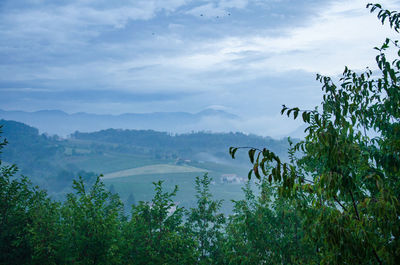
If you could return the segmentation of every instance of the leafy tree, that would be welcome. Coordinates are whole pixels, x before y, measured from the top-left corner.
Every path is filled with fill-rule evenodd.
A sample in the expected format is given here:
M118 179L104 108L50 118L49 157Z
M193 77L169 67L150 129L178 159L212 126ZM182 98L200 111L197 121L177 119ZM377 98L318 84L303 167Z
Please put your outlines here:
M197 203L197 208L191 208L187 221L188 226L192 232L194 239L198 241L199 264L218 264L223 258L222 247L223 237L223 233L222 231L225 220L223 214L218 213L222 203L222 201L218 201L212 200L212 195L209 187L212 180L206 173L202 178L196 176L195 184Z
M172 192L164 192L162 186L162 180L155 184L155 193L154 197L150 203L141 201L136 205L132 205L131 219L125 228L124 234L126 245L124 257L126 263L131 264L194 264L196 260L195 249L195 243L192 239L188 230L184 227L183 222L184 209L180 207L172 200L178 190L177 185Z
M57 227L55 224L58 216L58 204L51 201L45 192L33 187L26 176L16 177L18 169L15 165L7 166L3 166L0 159L0 264L54 264L56 260L57 237L58 233ZM0 150L7 144L7 140L0 140Z
M11 179L16 173L18 169L14 166L2 166L0 169L0 249L0 264L22 264L26 263L30 260L31 252L32 251L29 245L29 235L27 225L30 221L29 210L32 198L32 194L34 191L29 187L27 178L23 178L20 180Z
M62 208L62 214L63 222L62 231L63 243L61 253L66 264L121 264L120 248L121 228L124 222L123 211L123 206L118 197L118 195L108 192L98 176L95 182L87 191L83 179L74 180L73 185L75 192L67 195L67 199Z
M60 264L63 260L59 252L62 242L61 237L62 235L60 204L51 200L44 191L34 193L33 203L34 202L30 211L30 217L31 219L27 226L30 235L29 238L29 242L32 250L31 253L31 260L30 264Z
M245 195L245 199L240 201L235 201L234 214L230 216L229 222L226 231L225 256L229 264L317 264L318 260L315 254L315 248L313 244L305 238L304 231L301 225L302 217L290 201L274 196L272 186L271 188L265 179L257 186L260 190L260 196L256 196L251 189L250 182L247 183L244 189Z
M374 72L368 69L359 75L346 67L338 86L328 77L317 75L317 80L321 81L324 94L321 109L305 110L283 106L282 112L296 119L300 114L307 126L305 139L291 147L291 162L283 163L276 154L265 148L261 150L253 148L249 150L250 159L254 166L249 175L253 174L259 178L263 174L272 182L276 184L281 195L287 197L296 197L305 215L305 226L308 236L321 244L319 251L323 264L396 264L400 259L400 174L400 94L399 79L400 61L398 57L391 61L386 54L392 47L400 57L400 48L398 40L386 39L381 47L375 48L378 52L376 59L379 71ZM400 28L400 16L399 12L384 10L380 4L367 4L371 12L378 11L378 18L383 23L388 22L397 33ZM230 152L233 157L238 148L230 148ZM267 166L273 166L270 171Z

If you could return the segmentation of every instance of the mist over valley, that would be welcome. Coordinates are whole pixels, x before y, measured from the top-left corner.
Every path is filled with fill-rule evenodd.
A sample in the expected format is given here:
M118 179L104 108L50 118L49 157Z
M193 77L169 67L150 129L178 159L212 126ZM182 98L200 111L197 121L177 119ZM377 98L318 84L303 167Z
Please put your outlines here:
M80 122L68 123L75 132L66 137L62 137L49 133L39 133L38 129L19 122L7 120L1 120L2 130L2 136L7 139L8 144L0 155L2 161L17 164L21 174L29 175L34 183L47 190L52 197L62 200L66 193L71 192L73 179L81 176L90 184L97 175L104 174L103 180L107 187L120 195L123 202L133 196L136 201L149 200L153 193L152 181L164 180L167 187L172 188L175 184L181 188L176 200L183 205L190 206L194 203L194 178L208 173L213 180L212 188L217 198L224 199L224 211L231 211L231 199L239 199L243 197L242 187L247 181L247 175L251 166L246 152L238 153L236 159L232 159L228 151L230 146L251 146L261 148L267 146L283 157L287 157L286 151L288 147L288 143L286 139L277 140L270 137L264 137L239 133L226 133L196 132L180 134L173 134L151 130L108 129L92 132L78 132L76 127L71 126ZM52 120L51 127L55 128L66 120L55 121L60 117L71 117L61 112L42 112L31 114L22 112L20 119L28 118L37 115L36 122L42 122ZM183 115L194 121L192 116L185 114L168 114L169 117ZM81 114L88 119L98 116ZM104 119L112 116L99 116ZM92 124L99 120L92 120Z

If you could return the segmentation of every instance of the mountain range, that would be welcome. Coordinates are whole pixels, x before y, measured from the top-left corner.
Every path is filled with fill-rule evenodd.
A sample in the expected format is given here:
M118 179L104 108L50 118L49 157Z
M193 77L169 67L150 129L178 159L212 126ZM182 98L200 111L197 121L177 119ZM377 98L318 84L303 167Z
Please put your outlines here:
M148 129L160 131L165 131L173 133L185 133L195 131L205 131L212 130L214 124L228 123L240 118L233 114L221 110L207 109L197 113L179 112L130 113L117 115L103 114L94 114L81 112L71 114L58 110L44 110L32 112L20 111L9 111L0 109L0 118L22 122L31 126L38 128L41 133L54 134L65 137L77 131L84 132L91 132L110 128L133 129Z

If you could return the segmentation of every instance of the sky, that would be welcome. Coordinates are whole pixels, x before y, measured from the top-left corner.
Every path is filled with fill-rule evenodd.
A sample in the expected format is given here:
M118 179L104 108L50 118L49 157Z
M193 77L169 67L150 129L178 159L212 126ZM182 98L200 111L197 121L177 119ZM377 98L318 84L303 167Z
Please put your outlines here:
M357 71L362 71L368 66L374 70L376 52L373 47L378 46L388 37L397 38L397 34L386 25L382 26L378 19L365 8L368 1L350 0L138 0L1 0L0 6L0 109L32 111L52 109L62 110L69 113L82 112L105 114L168 112L182 111L194 113L210 108L227 111L241 117L240 121L227 124L218 122L210 123L207 129L216 131L233 130L272 136L284 135L296 129L301 124L280 116L281 104L305 108L312 108L321 102L321 85L314 79L317 73L338 78L345 66ZM383 8L400 10L400 0L382 0Z

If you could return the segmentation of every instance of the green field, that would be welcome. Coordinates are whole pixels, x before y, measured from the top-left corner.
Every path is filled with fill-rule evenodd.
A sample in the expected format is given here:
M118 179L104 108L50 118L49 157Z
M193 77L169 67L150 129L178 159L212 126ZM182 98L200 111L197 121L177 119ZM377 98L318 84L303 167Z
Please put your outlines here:
M154 186L151 182L163 181L163 186L166 191L172 191L175 185L178 185L179 189L175 201L181 206L192 207L196 204L195 189L195 176L201 176L205 173L199 172L186 172L184 173L169 173L134 175L126 176L122 177L108 178L103 177L103 181L108 188L112 187L120 196L123 202L125 202L131 193L135 198L136 202L143 201L150 201L154 194ZM215 199L223 200L222 211L227 214L231 213L233 205L232 200L244 199L244 194L242 191L243 184L223 184L220 180L220 175L212 172L208 174L214 179L210 188Z
M157 165L152 165L134 168L114 172L106 174L105 174L103 179L109 179L122 177L126 177L138 175L157 174L183 173L202 172L208 172L204 169L198 168L190 166L182 166L167 164L155 164Z

